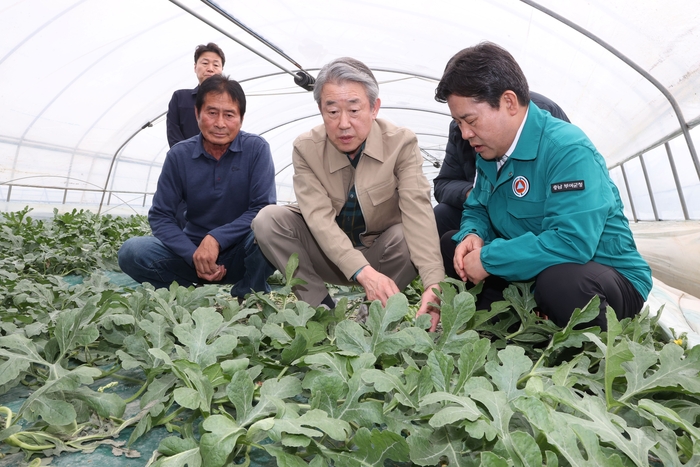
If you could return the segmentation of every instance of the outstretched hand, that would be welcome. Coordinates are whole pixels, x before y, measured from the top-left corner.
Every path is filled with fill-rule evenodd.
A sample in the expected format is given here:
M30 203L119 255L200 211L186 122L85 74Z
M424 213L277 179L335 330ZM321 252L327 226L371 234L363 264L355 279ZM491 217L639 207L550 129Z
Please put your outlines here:
M356 277L357 282L364 288L368 301L379 300L385 307L388 298L400 292L396 284L392 279L377 271L371 265L366 265Z
M434 284L426 288L421 298L421 305L415 316L418 317L424 314L429 314L431 318L431 326L429 330L431 332L435 331L440 320L440 310L436 305L440 305L440 300L433 289L440 290L439 284ZM430 305L432 301L434 305Z

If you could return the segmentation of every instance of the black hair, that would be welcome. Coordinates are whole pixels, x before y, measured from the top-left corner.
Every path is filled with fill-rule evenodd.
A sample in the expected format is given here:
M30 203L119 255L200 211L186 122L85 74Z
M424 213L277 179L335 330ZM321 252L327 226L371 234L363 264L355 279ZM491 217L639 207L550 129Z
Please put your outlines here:
M194 54L194 63L196 64L199 58L203 53L207 52L211 52L217 54L221 59L222 69L225 64L225 56L223 50L216 44L211 42L207 44L201 44L196 47Z
M243 89L237 81L231 79L227 76L217 74L211 76L203 81L199 86L196 98L195 106L197 110L197 114L201 112L206 95L211 93L216 94L228 94L231 98L238 106L241 119L244 115L246 110L246 98Z
M528 83L520 67L511 54L500 46L490 42L484 42L462 50L453 56L448 62L442 77L435 91L435 100L445 103L450 95L473 98L478 102L487 102L492 108L499 108L501 97L505 91L510 90L516 94L520 104L524 106L528 105L530 100Z

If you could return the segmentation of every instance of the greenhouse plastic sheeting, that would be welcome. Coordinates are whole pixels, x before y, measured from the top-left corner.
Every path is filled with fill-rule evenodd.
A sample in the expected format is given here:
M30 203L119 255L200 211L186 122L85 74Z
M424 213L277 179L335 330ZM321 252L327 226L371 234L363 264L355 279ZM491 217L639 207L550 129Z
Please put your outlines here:
M321 121L311 94L294 84L292 73L302 68L315 76L321 65L346 54L362 60L378 73L383 116L416 132L426 159L425 171L432 179L444 154L449 116L447 106L433 101L434 89L448 59L458 50L487 39L510 49L523 68L533 89L557 101L575 124L585 130L612 166L679 132L679 122L667 97L629 64L634 64L657 80L675 99L690 128L697 124L700 113L700 62L696 46L700 41L700 3L695 0L566 0L517 1L513 0L385 1L328 0L247 2L219 0L210 6L200 0L6 0L0 6L0 197L8 211L30 204L38 208L67 205L117 213L147 212L167 148L164 117L173 90L194 87L193 52L197 44L213 41L222 46L227 58L224 72L241 81L249 100L243 130L263 135L270 143L277 170L278 197L281 202L291 201L291 143L296 136ZM626 57L628 64L581 31L587 31ZM255 34L247 33L232 18Z
M652 290L646 303L653 314L661 310L661 316L659 323L669 336L681 337L685 333L687 346L692 347L700 344L700 299L667 285L654 277Z

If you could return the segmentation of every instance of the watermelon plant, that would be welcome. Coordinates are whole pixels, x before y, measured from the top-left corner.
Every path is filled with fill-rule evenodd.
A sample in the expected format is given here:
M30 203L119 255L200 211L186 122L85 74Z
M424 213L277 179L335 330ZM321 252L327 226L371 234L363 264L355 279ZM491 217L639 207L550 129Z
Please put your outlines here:
M66 452L90 452L102 445L112 446L116 454L136 455L133 443L158 426L170 432L154 452L144 453L146 465L163 467L250 464L253 452L263 452L281 466L381 466L385 465L456 466L700 466L700 349L685 347L683 336L666 336L658 325L659 314L645 309L636 318L620 321L608 310L608 332L586 325L599 312L597 298L574 314L564 329L536 316L529 284L514 284L491 310L475 310L473 291L450 279L441 284L441 330L429 334L428 316L414 317L421 284L391 298L385 307L372 302L366 324L347 319L354 304L342 297L334 311L311 307L289 295L296 258L292 258L282 278L286 285L271 294L251 294L241 306L221 287L120 288L97 272L115 266L115 253L123 239L149 231L144 218L114 218L78 211L46 221L35 221L24 212L3 214L0 267L0 390L3 394L22 384L32 391L17 410L0 406L0 439L5 454L23 452L28 463ZM61 277L68 273L81 273L84 280L72 286ZM124 385L134 388L127 397L117 390ZM127 444L114 438L129 432Z

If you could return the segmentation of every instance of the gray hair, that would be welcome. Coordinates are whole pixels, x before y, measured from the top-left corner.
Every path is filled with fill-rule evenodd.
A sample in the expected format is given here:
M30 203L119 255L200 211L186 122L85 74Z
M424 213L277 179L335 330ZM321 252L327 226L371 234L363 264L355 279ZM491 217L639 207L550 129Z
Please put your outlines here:
M365 64L353 58L347 57L343 57L334 60L321 68L315 82L314 89L314 98L319 106L321 106L321 94L323 86L327 83L334 83L355 82L363 85L369 100L370 106L373 110L378 96L379 90L377 81L372 72Z

